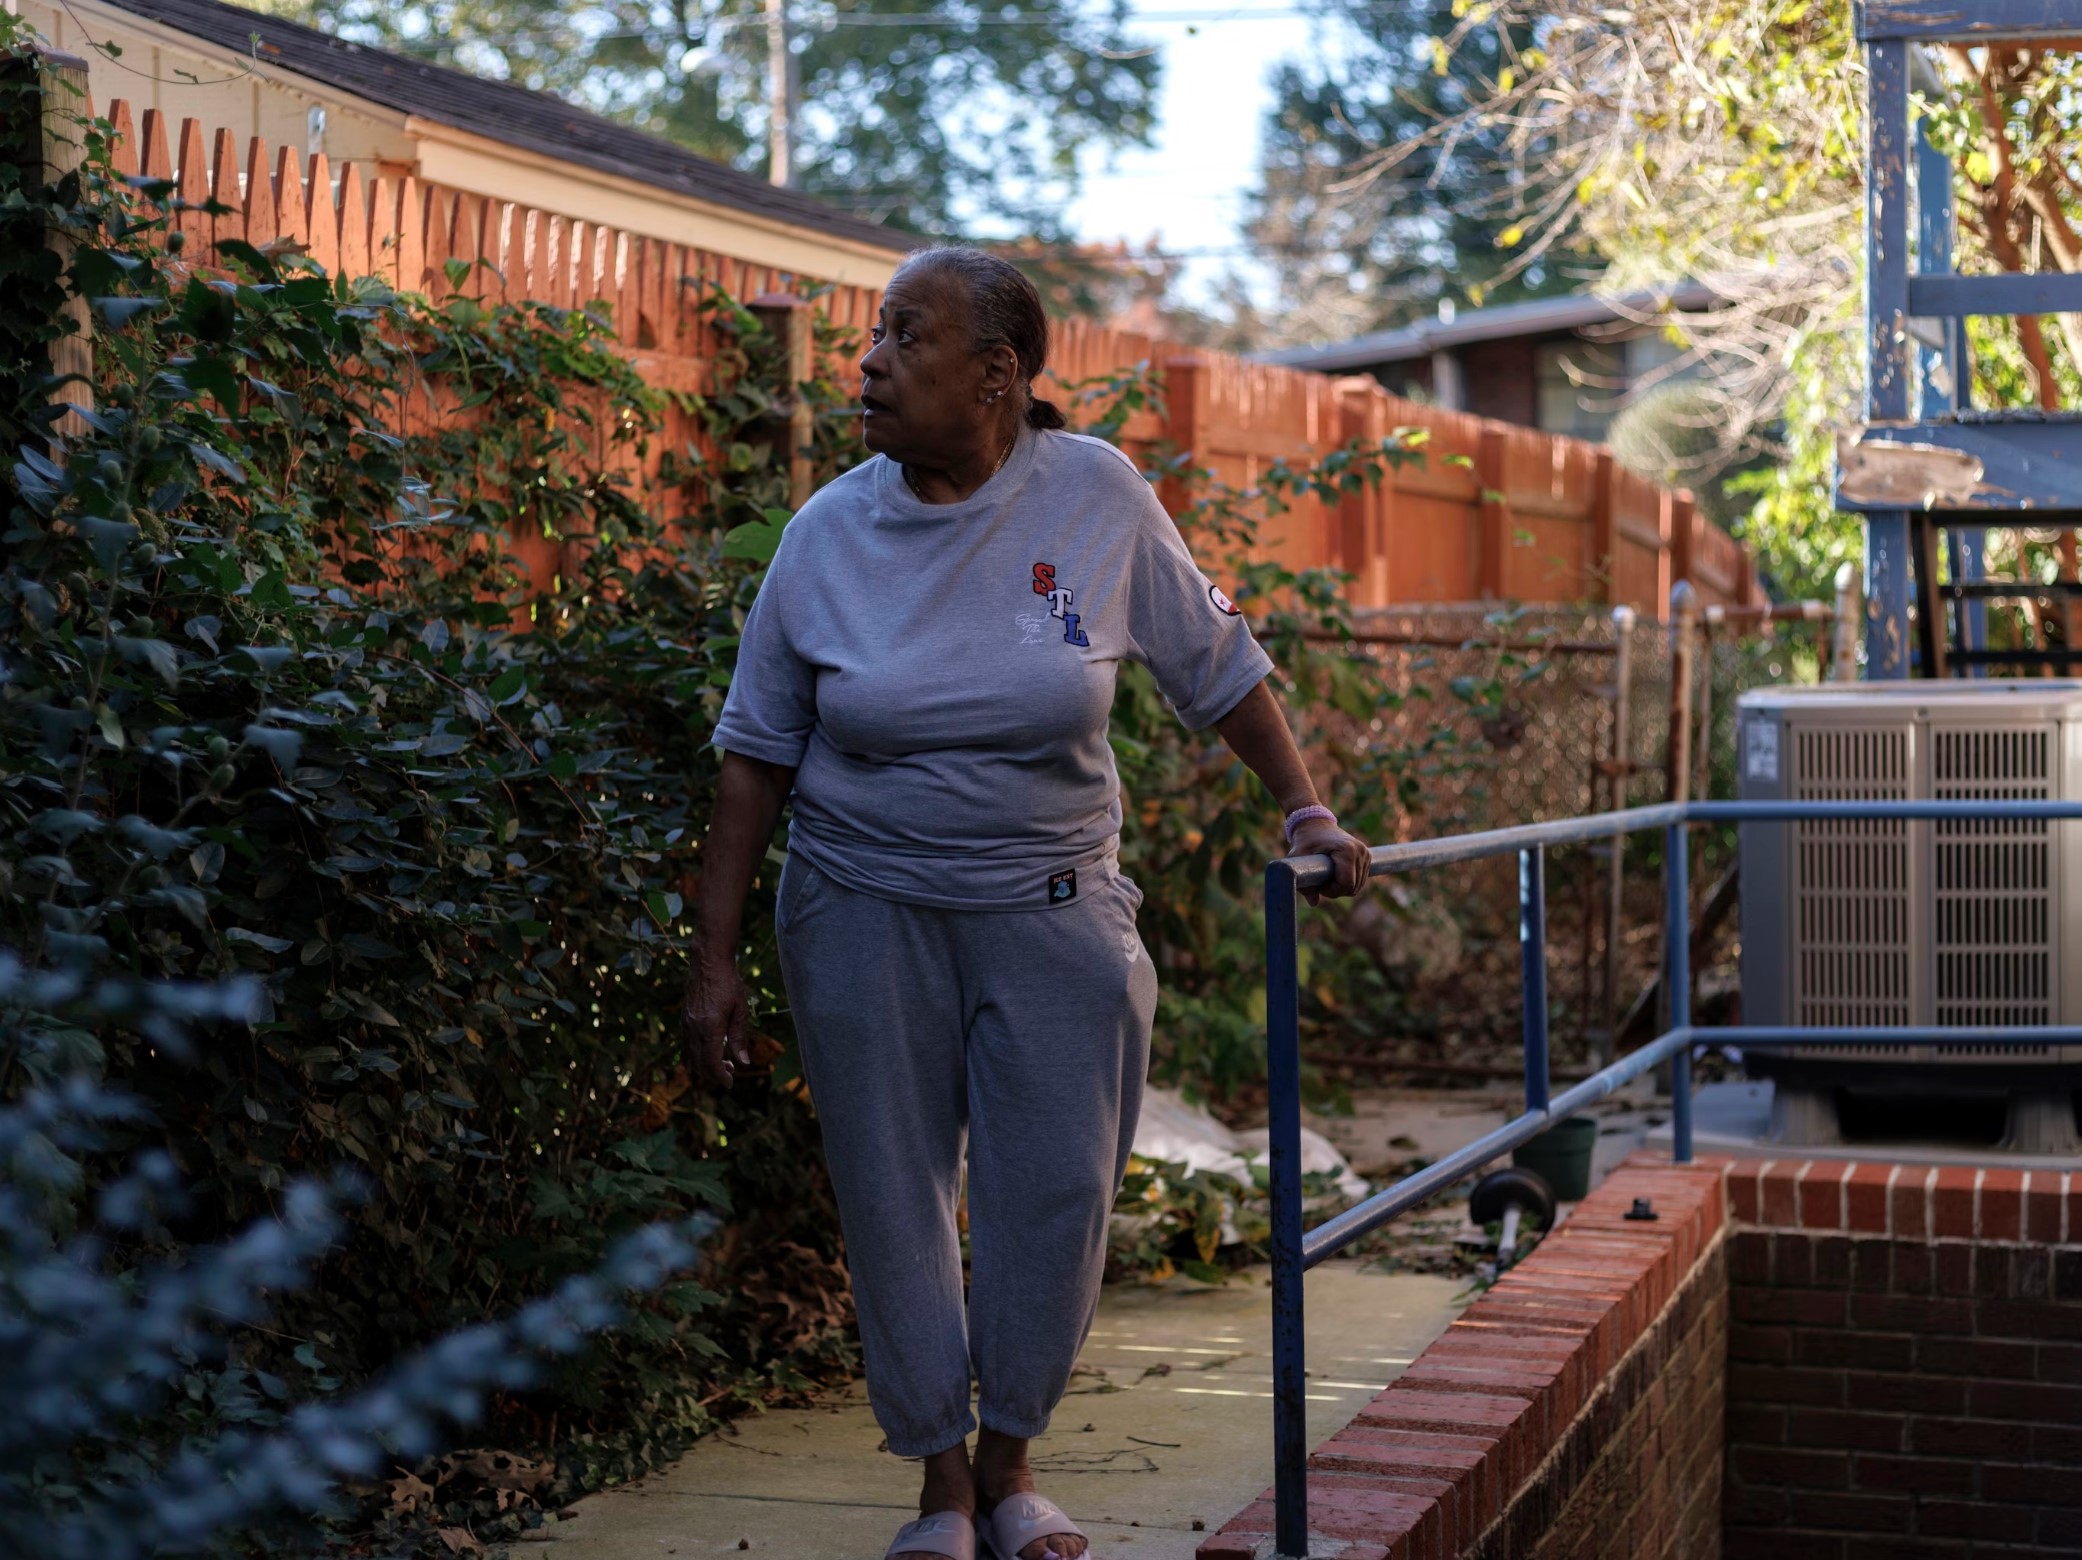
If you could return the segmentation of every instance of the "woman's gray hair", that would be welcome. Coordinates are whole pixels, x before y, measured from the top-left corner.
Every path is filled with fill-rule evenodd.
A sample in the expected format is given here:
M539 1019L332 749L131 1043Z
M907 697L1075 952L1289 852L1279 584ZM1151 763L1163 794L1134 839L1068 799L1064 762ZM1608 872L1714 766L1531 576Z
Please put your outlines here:
M1049 343L1049 321L1037 289L1017 267L1002 258L974 248L946 244L915 252L900 265L898 275L927 271L956 278L966 290L971 314L970 330L972 350L982 354L1003 345L1014 351L1026 399L1025 422L1036 429L1059 429L1068 425L1063 412L1051 401L1034 396L1032 382L1046 368Z

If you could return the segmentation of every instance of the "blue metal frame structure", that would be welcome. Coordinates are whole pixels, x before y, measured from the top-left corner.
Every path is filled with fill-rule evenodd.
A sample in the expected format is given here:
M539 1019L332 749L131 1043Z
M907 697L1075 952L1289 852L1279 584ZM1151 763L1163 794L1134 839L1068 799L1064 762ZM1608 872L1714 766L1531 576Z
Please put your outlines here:
M1881 680L1907 677L1912 668L1909 610L1915 573L1936 570L1936 526L1945 527L1955 583L1980 581L1981 529L2031 510L2041 523L2082 524L2082 419L2057 415L1976 414L1966 410L1968 373L1962 321L1969 316L2082 312L2082 274L1958 275L1952 271L1953 212L1950 165L1923 136L1911 137L1909 113L1911 50L1928 43L2020 43L2082 48L2082 0L1857 0L1856 31L1868 65L1866 443L1934 445L1978 460L1983 474L1977 491L1930 515L1838 494L1839 509L1864 515L1867 533L1867 675ZM1986 653L1984 600L1958 597L1966 664ZM1913 324L1942 343L1920 350L1919 374L1909 364ZM1910 267L1911 208L1915 211L1916 267ZM1925 624L1922 643L1933 650L1941 635Z
M1546 979L1545 855L1550 850L1659 829L1664 837L1668 926L1689 925L1687 828L1696 824L1817 820L2082 821L2082 802L1670 802L1669 803L1470 835L1373 848L1369 875L1375 877L1511 854L1519 856L1526 1110L1513 1121L1309 1231L1301 1222L1298 895L1330 881L1329 863L1320 856L1272 861L1265 876L1274 1382L1276 1554L1284 1560L1307 1560L1304 1286L1305 1271L1581 1109L1667 1061L1671 1069L1673 1162L1692 1161L1691 1057L1696 1047L1720 1043L1764 1050L1815 1042L1859 1046L1941 1041L1952 1045L2082 1044L2082 1028L2017 1026L2004 1028L1695 1028L1692 1024L1688 936L1666 937L1664 980L1672 999L1669 1031L1558 1095L1551 1090Z
M1954 263L1955 218L1950 160L1932 141L1925 126L1917 134L1915 184L1918 219L1917 260L1919 274L1950 274ZM1920 419L1953 419L1970 402L1971 374L1963 317L1939 320L1936 343L1923 342L1918 351L1917 409ZM1984 578L1984 534L1976 528L1953 527L1946 532L1948 571L1953 582L1974 583ZM1968 653L1987 648L1985 600L1961 600L1957 642ZM1969 666L1968 676L1986 676L1986 667Z

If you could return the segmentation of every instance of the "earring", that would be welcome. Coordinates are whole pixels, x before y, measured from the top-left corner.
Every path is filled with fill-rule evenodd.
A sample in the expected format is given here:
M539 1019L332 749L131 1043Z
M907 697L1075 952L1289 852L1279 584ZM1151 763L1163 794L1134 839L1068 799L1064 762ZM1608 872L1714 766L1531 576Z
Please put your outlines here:
M1000 399L1003 391L990 393L985 399L987 404L994 403Z

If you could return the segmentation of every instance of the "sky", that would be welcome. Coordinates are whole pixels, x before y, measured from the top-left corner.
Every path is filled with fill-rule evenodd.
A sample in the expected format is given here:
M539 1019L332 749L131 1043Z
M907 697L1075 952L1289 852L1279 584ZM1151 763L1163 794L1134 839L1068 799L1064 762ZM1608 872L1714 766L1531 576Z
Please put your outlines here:
M1228 269L1244 269L1237 230L1246 194L1255 185L1261 128L1270 100L1266 77L1280 58L1301 57L1314 46L1310 24L1285 0L1251 0L1226 13L1196 5L1193 25L1152 20L1163 13L1157 6L1138 7L1137 32L1162 45L1164 66L1156 147L1126 152L1086 167L1084 188L1069 213L1078 237L1091 242L1129 241L1138 245L1159 236L1164 251L1192 253L1177 288L1188 303L1204 302L1214 282Z

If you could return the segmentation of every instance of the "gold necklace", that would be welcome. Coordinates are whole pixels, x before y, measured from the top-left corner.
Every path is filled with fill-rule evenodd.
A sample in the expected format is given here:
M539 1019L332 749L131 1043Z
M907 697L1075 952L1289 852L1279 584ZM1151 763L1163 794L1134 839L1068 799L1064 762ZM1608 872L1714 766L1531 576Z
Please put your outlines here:
M979 488L995 477L1005 464L1016 445L1018 436L1016 430L1011 440L1009 441ZM917 477L909 465L903 463L900 467L907 485L921 502L927 502Z

